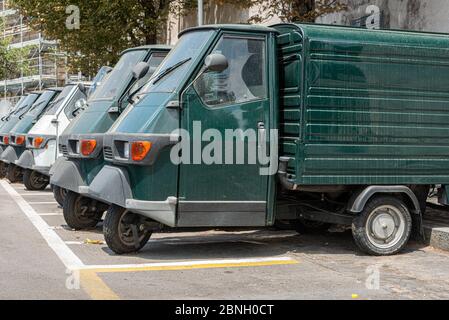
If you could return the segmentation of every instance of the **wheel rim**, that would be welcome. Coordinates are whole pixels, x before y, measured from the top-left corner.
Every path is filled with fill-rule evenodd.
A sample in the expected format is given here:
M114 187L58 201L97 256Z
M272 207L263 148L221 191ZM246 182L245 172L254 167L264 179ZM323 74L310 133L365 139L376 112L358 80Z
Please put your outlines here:
M40 175L33 171L30 176L31 182L34 187L39 188L40 188L47 184L46 183L42 178Z
M97 219L96 218L96 212L92 212L90 209L90 199L85 197L79 196L78 196L75 202L75 213L76 217L82 221L89 222L93 220L99 220Z
M127 219L128 220L135 220L129 215L135 215L127 211L124 211L119 220L118 229L118 233L121 241L127 246L136 246L133 233L133 229L132 227L133 223L128 223ZM142 228L143 225L137 223L133 225L135 225L138 233L138 244L140 245L146 236L147 236L148 232L145 228Z
M366 226L366 232L368 236L368 240L374 245L379 248L386 249L393 247L401 240L406 230L406 224L404 214L397 208L390 205L376 207L369 215Z

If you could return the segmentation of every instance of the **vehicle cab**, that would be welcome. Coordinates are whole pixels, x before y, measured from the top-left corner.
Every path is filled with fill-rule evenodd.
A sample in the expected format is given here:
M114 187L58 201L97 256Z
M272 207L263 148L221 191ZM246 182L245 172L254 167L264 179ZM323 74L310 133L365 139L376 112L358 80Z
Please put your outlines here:
M57 98L53 100L43 114L34 124L26 136L26 144L27 150L23 152L19 159L15 161L15 165L25 170L24 183L27 188L33 190L44 189L49 182L49 170L60 154L58 147L57 140L59 135L85 106L87 97L85 92L87 89L84 84L68 84L63 88Z
M51 88L53 89L48 89L42 92L40 96L25 115L23 117L13 128L9 136L9 145L2 154L1 159L5 162L9 164L8 171L8 178L11 182L15 182L21 179L23 172L22 168L15 165L16 162L26 149L26 135L28 132L39 119L42 115L49 107L52 101L57 98L61 91L59 88Z
M84 228L96 224L105 210L103 205L86 197L87 193L87 187L104 164L102 152L103 135L111 126L127 106L131 95L139 90L142 85L149 79L166 55L170 48L166 46L146 46L125 50L120 59L103 83L89 99L89 107L73 121L69 125L60 137L59 145L64 157L57 161L50 172L50 183L56 187L55 197L63 190L69 190L63 204L64 216L68 225L74 228ZM133 74L136 66L140 66L140 74ZM78 212L85 212L81 220L77 218ZM83 209L87 204L89 208L88 213Z
M17 123L22 120L29 110L39 97L40 93L33 92L35 93L31 93L24 98L22 103L15 108L5 119L4 123L0 129L0 145L2 149L2 153L0 156L0 175L5 178L6 175L6 171L8 167L8 160L4 161L2 157L10 141L10 133Z
M238 25L214 25L189 29L181 33L177 44L161 66L158 72L139 95L139 100L128 109L105 135L103 143L105 159L110 163L100 171L89 188L89 194L111 204L104 223L104 234L108 246L119 254L138 250L145 244L154 229L160 224L171 227L194 227L265 226L272 223L272 216L268 213L267 192L273 193L273 177L259 174L260 169L264 166L257 162L249 164L229 165L218 159L205 165L201 163L201 150L209 142L187 143L187 148L181 150L173 147L183 141L196 141L195 135L208 131L207 141L215 140L214 136L224 134L226 129L236 130L242 133L253 129L254 136L246 139L238 134L226 142L240 140L246 145L250 140L264 150L269 141L265 134L272 128L276 128L277 118L276 43L276 29L260 26ZM221 147L215 150L216 155L223 153ZM179 156L187 161L181 164Z

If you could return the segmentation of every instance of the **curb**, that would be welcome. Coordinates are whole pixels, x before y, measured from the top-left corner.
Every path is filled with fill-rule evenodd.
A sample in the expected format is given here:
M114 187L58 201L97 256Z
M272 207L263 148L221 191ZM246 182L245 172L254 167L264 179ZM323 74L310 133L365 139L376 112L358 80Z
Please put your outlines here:
M426 244L438 249L442 250L449 251L449 227L445 226L438 225L434 225L429 223L424 223L424 229L426 237Z

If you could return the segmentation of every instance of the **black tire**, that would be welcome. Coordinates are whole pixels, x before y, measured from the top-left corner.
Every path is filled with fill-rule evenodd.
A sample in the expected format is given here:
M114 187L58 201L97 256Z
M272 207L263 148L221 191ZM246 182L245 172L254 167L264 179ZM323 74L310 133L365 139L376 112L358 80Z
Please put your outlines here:
M0 179L2 179L6 178L7 172L7 165L2 161L0 161Z
M9 164L7 170L7 178L11 183L15 183L23 180L22 168L19 167L13 164Z
M86 229L90 228L94 228L101 220L104 211L98 209L92 210L91 206L92 199L84 197L77 193L69 191L66 196L64 200L63 211L63 215L66 222L69 227L76 230Z
M301 234L310 233L318 233L326 231L330 228L331 224L323 222L315 221L304 219L299 219L297 220L296 221L295 228L297 232Z
M354 239L358 247L364 252L371 255L380 256L392 255L401 251L406 245L410 237L412 228L412 219L409 210L403 201L392 196L376 196L369 200L364 209L353 221L352 226L352 231Z
M152 234L152 232L146 229L139 228L141 219L139 215L128 212L124 208L116 206L112 206L108 209L103 226L103 232L105 240L109 248L114 252L118 254L123 254L136 252L143 248L150 238ZM138 234L137 239L134 239L131 225L135 225L135 229Z
M66 189L59 187L55 185L51 185L54 197L57 203L58 203L62 208L64 204L64 200L66 196L68 191Z
M24 169L23 180L23 184L25 185L26 189L33 191L39 190L43 190L47 187L49 183L49 179L45 176L33 170L27 169L25 171Z

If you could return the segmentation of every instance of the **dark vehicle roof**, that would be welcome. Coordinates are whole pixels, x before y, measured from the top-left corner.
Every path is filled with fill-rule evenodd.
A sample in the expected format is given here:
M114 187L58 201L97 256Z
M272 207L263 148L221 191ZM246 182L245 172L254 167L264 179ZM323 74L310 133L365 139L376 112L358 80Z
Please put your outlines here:
M145 46L141 46L125 49L127 50L122 51L120 55L122 55L126 53L131 51L144 50L153 50L168 51L172 49L172 46L166 45L143 45Z
M178 38L179 37L188 32L199 30L220 30L241 31L264 32L268 33L269 32L274 32L274 33L278 32L274 29L270 27L260 25L240 24L216 24L214 25L206 25L189 28L183 30L178 34Z

